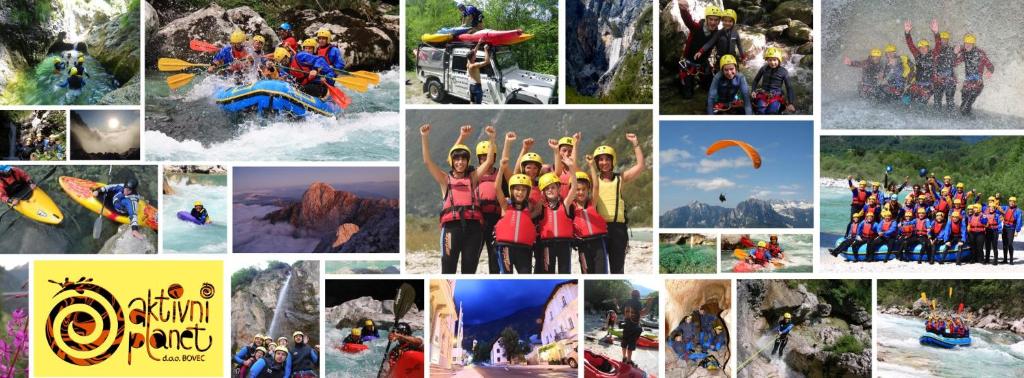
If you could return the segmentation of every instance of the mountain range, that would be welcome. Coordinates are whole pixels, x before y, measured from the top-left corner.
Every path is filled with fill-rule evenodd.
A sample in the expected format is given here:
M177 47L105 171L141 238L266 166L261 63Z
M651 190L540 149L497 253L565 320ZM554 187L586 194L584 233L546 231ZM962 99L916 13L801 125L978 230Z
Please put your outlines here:
M264 218L272 223L285 222L307 237L321 238L321 242L314 252L369 253L380 252L398 252L399 207L397 199L379 199L363 198L351 192L335 190L331 185L315 181L304 193L299 201L288 204L277 210L267 214Z
M470 324L468 323L464 325L463 347L466 350L472 350L472 342L474 339L478 341L478 345L486 345L495 341L506 327L510 327L517 331L521 340L525 341L529 340L529 336L535 334L540 334L540 326L537 320L542 316L544 304L537 306L524 308L519 310L514 313L502 318L479 324Z
M687 205L666 212L660 216L660 227L674 228L813 228L813 206L806 202L789 201L763 200L751 198L739 203L735 208L728 208L706 204L695 201Z

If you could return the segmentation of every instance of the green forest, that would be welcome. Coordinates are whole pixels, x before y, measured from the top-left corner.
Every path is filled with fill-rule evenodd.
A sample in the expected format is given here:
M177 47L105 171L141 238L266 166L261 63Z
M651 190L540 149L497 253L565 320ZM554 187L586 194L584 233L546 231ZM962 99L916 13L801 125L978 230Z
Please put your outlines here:
M904 136L898 137L878 136L864 137L842 136L838 137L826 136L821 139L820 169L822 177L844 178L850 175L868 180L882 181L886 166L891 165L894 172L889 174L890 180L902 181L908 175L913 183L923 182L918 173L921 168L927 169L929 175L935 175L939 180L946 175L952 176L955 182L963 182L968 190L976 189L986 194L1002 193L1004 197L1021 193L1021 185L1024 181L1024 137L1004 137L978 138L947 136Z
M908 307L914 302L920 298L920 293L924 292L929 299L937 299L939 308L951 309L962 302L967 307L977 309L983 307L987 307L1002 313L1008 317L1016 319L1024 317L1024 303L1020 302L1019 298L1024 295L1024 281L1010 280L948 280L934 279L932 280L879 280L877 287L877 299L879 307L898 306ZM952 297L948 294L952 287Z
M584 283L586 308L591 308L600 310L613 309L616 302L620 305L624 305L628 299L630 299L631 293L634 288L630 282L625 280L586 280ZM656 314L658 310L658 302L659 293L655 290L642 297L641 302L646 303L650 299L652 307L650 311Z
M245 6L251 8L258 13L271 25L275 27L283 21L282 15L297 8L305 8L323 11L353 9L360 9L368 5L373 9L378 9L381 4L388 4L393 6L387 14L398 16L398 0L318 0L314 1L294 0L275 0L254 2L250 0L221 0L216 2L220 6L225 9L230 9ZM207 0L156 0L150 2L154 7L161 10L192 11L210 6L211 2Z
M477 6L484 14L483 25L485 29L502 30L520 29L525 33L534 34L532 40L517 45L513 48L519 68L551 75L558 75L558 0L489 0L485 2L468 1L467 4ZM408 0L406 8L406 67L415 66L413 50L420 44L421 34L435 33L440 28L459 26L461 14L452 0Z

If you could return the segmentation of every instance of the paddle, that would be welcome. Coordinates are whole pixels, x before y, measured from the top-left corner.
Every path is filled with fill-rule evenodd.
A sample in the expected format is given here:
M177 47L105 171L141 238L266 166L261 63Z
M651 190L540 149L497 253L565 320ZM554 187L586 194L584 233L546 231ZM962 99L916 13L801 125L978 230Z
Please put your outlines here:
M325 84L329 94L334 101L336 103L343 109L347 109L351 102L351 100L339 89L335 87L327 84L325 79L323 84Z
M395 317L394 325L396 326L399 321L408 311L414 303L416 294L414 289L409 283L403 283L399 289L394 303L393 310ZM391 342L390 336L388 343L385 349L385 353L376 377L380 378L384 365L387 359L392 341Z
M362 93L368 91L368 87L369 83L365 79L354 77L338 77L333 79L334 81L343 85L348 88L356 91ZM309 74L309 71L302 70L289 67L283 65L277 64L278 67L291 71L293 71L305 73Z
M203 64L193 63L178 59L172 58L160 58L158 61L158 70L165 72L177 71L181 71L189 68L196 67L208 67L210 64Z
M216 52L220 50L217 46L207 42L199 40L194 39L190 41L190 48L195 51L203 52L212 53Z
M168 77L166 81L169 88L175 90L188 84L197 75L186 73L181 73L183 74L178 74Z
M98 240L102 232L103 222L103 213L105 208L106 201L110 194L104 191L104 196L96 219L94 222L92 235L94 240ZM109 183L112 173L112 164L108 170L107 182Z
M735 249L733 255L735 257L740 260L746 260L749 256L748 252L742 249ZM784 263L780 262L781 261L771 260L773 261L769 261L773 264L774 267L780 267L784 266Z
M31 196L32 190L27 190L16 198L20 201L26 200ZM54 167L40 179L37 182L41 183L48 179L56 171L56 167ZM12 206L7 209L4 212L0 213L0 220L2 220L3 216L15 207Z
M348 75L356 77L365 79L371 83L371 84L376 85L380 83L380 75L376 73L367 71L356 71L352 72L340 69L333 69L337 72Z

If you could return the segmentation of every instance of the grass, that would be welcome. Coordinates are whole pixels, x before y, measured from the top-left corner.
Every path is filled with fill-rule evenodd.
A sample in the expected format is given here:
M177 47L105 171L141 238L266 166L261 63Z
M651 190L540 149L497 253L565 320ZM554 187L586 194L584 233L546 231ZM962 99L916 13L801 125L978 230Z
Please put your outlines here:
M430 251L439 249L439 227L437 219L431 218L419 217L411 215L406 215L406 251Z
M836 354L848 353L859 354L863 352L864 346L856 337L847 334L840 337L834 344L825 349Z
M688 274L712 274L716 272L717 259L714 247L703 247L691 248L684 246L673 244L660 244L659 251L659 273L677 274L681 273Z

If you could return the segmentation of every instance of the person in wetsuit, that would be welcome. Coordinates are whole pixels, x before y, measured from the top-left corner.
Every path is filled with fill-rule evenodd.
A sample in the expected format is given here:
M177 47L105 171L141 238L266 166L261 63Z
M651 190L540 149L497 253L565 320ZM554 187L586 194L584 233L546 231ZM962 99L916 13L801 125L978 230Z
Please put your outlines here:
M781 66L782 52L778 48L770 47L764 53L766 64L760 68L753 80L752 86L756 89L752 96L754 100L754 109L757 114L779 114L784 103L786 112L795 112L794 99L794 94L788 78L788 70ZM783 102L783 87L785 91L785 102Z
M679 79L683 86L683 98L687 99L692 98L695 89L698 85L705 90L709 89L713 75L710 64L706 60L702 61L695 56L700 49L714 36L719 27L721 10L714 6L705 7L704 20L695 21L689 10L687 0L678 0L678 5L682 20L688 31L680 62Z
M963 47L955 47L955 53L954 66L964 62L965 68L965 80L962 89L960 111L962 115L971 115L973 104L984 88L984 84L982 78L990 78L994 72L994 67L984 51L976 47L976 37L972 34L967 34L964 38L964 42Z
M915 79L909 90L912 99L915 103L922 104L927 104L935 89L933 80L938 59L942 46L942 39L937 40L935 48L931 49L928 41L924 39L918 41L916 47L911 34L912 26L911 20L907 20L904 24L905 34L905 41L913 56L916 62L916 66ZM933 34L938 34L938 25L936 20L932 20L931 27Z

